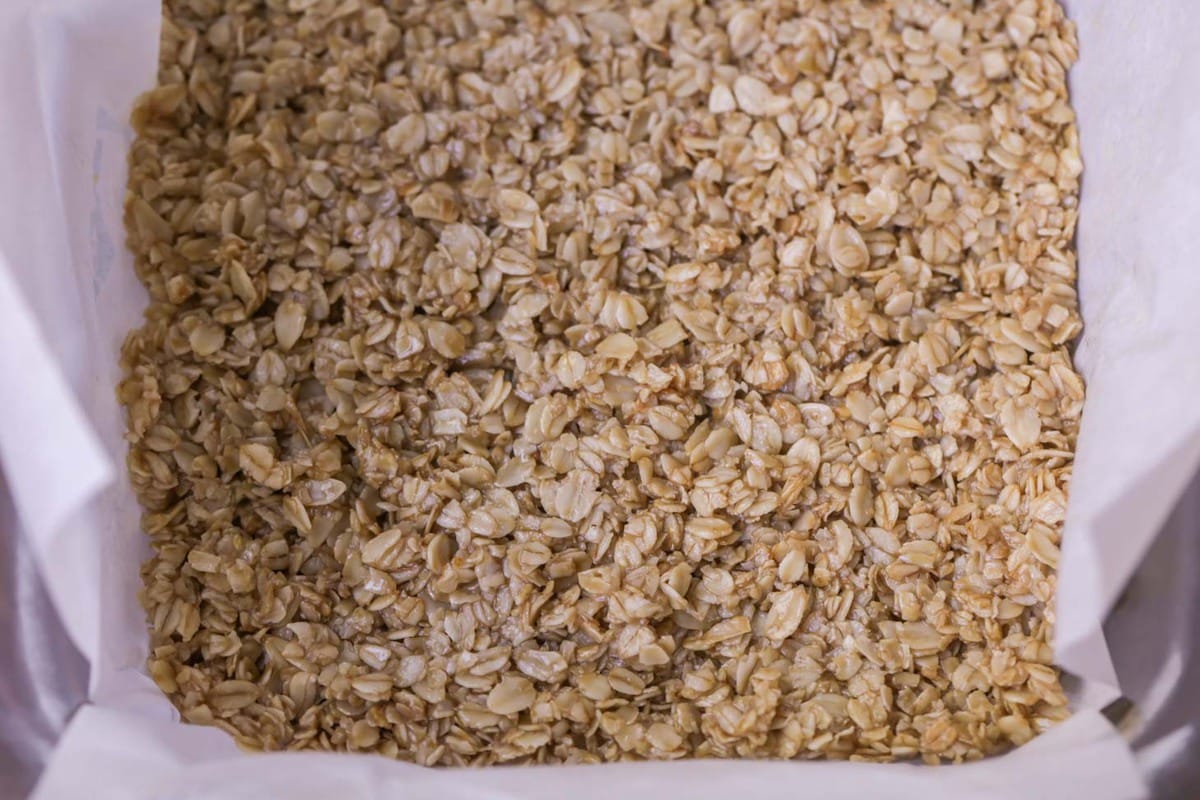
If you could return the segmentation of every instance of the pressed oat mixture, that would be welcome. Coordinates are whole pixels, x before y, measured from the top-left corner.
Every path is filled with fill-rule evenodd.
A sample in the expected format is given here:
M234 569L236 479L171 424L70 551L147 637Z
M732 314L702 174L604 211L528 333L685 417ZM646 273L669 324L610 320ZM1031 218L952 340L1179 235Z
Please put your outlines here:
M1083 392L1067 347L1079 331L1072 244L1081 161L1064 77L1077 52L1073 29L1054 0L655 0L413 0L167 0L159 85L137 104L127 207L130 246L151 299L145 325L124 346L131 474L154 551L144 570L153 677L189 722L220 726L248 748L369 750L427 765L707 756L971 759L1026 741L1068 714L1049 646L1059 538Z

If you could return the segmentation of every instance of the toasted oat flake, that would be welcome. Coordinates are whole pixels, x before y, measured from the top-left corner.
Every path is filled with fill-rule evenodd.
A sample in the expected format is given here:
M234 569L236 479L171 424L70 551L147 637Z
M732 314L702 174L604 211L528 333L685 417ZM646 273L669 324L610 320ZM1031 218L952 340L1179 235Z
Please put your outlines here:
M166 0L159 85L137 104L125 222L151 308L123 349L130 471L153 547L143 595L151 630L149 673L189 722L219 725L247 748L371 751L431 766L731 757L969 760L1025 742L1068 714L1050 649L1056 564L1083 391L1067 347L1079 332L1073 242L1081 161L1065 80L1076 53L1074 30L1054 0L488 1Z

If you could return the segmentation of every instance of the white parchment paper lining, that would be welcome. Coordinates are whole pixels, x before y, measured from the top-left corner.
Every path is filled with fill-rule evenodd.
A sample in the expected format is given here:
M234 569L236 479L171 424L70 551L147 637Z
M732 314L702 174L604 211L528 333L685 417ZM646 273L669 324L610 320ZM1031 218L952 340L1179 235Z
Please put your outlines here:
M145 299L122 243L121 209L131 101L154 82L160 0L8 0L0 6L0 305L0 461L45 581L74 642L91 663L90 700L69 727L37 792L40 799L100 795L133 798L384 797L513 798L697 796L844 797L890 796L1127 798L1144 793L1132 754L1097 710L1118 694L1101 624L1200 459L1200 271L1196 222L1200 214L1200 105L1194 101L1200 16L1187 0L1074 0L1066 3L1079 28L1083 58L1071 75L1086 165L1079 247L1085 332L1077 357L1089 387L1064 540L1055 648L1061 665L1080 678L1074 717L1022 749L977 764L937 769L908 765L718 762L434 771L369 757L303 754L245 755L221 731L180 725L167 701L144 674L146 627L135 597L146 548L123 471L122 417L114 396L119 342L138 321Z

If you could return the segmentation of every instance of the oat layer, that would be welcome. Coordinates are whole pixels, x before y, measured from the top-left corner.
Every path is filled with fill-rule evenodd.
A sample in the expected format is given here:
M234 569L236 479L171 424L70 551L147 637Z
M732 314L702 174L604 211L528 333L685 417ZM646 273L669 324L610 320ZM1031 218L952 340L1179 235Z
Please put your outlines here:
M248 748L366 750L433 765L710 756L969 759L1024 742L1067 713L1049 645L1059 537L1083 391L1067 347L1079 330L1072 244L1081 161L1064 77L1076 54L1074 32L1054 0L513 1L167 0L159 86L137 105L127 208L130 245L151 300L145 324L124 347L131 472L153 548L143 597L153 632L149 671L189 722L218 725Z

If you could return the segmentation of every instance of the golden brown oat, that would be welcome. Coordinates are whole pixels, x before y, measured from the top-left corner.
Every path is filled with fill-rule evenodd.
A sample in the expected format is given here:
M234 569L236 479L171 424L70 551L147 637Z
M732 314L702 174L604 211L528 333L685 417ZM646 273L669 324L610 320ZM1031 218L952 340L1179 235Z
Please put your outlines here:
M143 570L152 646L148 671L190 722L220 726L248 748L369 750L426 764L571 762L699 756L973 759L1028 740L1068 713L1048 646L1061 525L1083 391L1066 347L1079 331L1072 244L1081 161L1064 77L1075 56L1074 30L1053 0L768 0L761 2L498 0L393 4L362 0L168 0L159 83L135 108L126 226L151 308L124 348L131 474L155 553Z

